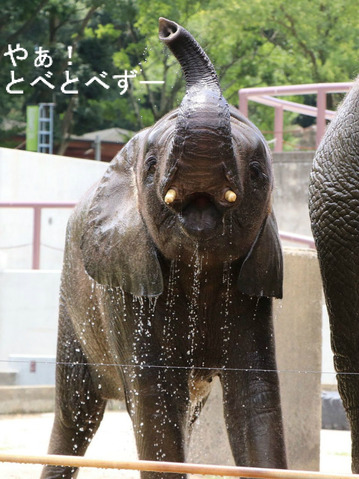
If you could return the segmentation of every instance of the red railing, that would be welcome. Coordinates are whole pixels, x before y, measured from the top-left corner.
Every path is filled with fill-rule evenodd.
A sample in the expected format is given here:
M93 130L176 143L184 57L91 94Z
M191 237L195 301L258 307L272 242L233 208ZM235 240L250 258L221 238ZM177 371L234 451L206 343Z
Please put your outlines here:
M32 269L36 270L40 269L41 230L41 217L42 209L47 208L73 208L76 204L76 202L0 202L0 208L32 208L34 212L33 223L33 234ZM311 248L316 248L312 237L280 231L280 239L301 244Z
M346 93L351 87L354 82L346 82L342 83L324 83L282 86L251 88L244 88L239 90L239 110L248 118L248 102L249 100L275 108L274 131L275 144L274 149L275 152L281 152L283 148L283 117L284 111L290 111L317 118L316 146L318 146L326 128L326 120L330 120L336 115L334 111L326 109L326 95L329 93ZM306 95L309 94L317 94L317 107L302 104L277 98L277 96L296 95Z
M285 232L283 231L279 231L279 233L281 240L283 240L291 242L300 244L306 246L310 248L315 249L315 243L313 237L292 233Z
M40 269L40 259L41 237L41 217L42 209L47 208L73 208L76 203L74 202L0 202L0 207L9 208L32 208L34 212L33 223L33 242L32 265L32 269Z

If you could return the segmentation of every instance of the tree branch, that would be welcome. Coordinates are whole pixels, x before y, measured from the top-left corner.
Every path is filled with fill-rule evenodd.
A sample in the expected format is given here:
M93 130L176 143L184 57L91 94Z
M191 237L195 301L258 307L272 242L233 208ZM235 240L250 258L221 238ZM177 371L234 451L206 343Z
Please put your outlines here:
M276 18L276 22L284 27L288 31L292 34L299 46L307 57L309 58L313 66L314 80L318 82L320 79L317 60L315 55L313 51L309 49L307 45L300 37L295 26L295 22L292 16L285 10L283 4L282 7L285 18L289 21L289 25L285 23L280 21L280 19Z
M71 130L73 117L74 97L71 97L66 109L64 115L61 127L61 139L57 154L63 154L66 149ZM85 16L81 24L81 26L73 41L73 52L77 49L79 41L80 41L84 34L85 29L91 18L94 12L98 9L100 4L98 2L96 5L92 5ZM60 71L60 74L64 72L67 66L67 62L64 62Z
M11 34L7 39L4 46L0 51L0 58L2 58L7 49L7 45L12 43L14 41L22 34L27 30L42 9L48 2L50 0L42 0L37 7L31 17L28 18L18 29L18 30Z

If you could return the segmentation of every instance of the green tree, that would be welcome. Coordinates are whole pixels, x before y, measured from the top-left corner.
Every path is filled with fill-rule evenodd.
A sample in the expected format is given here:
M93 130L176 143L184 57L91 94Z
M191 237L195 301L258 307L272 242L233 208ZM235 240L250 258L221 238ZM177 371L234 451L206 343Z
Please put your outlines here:
M359 27L356 21L356 0L286 2L282 0L177 0L170 2L159 0L30 0L15 2L5 0L0 20L1 47L4 53L8 44L21 43L29 52L29 60L18 65L16 75L30 80L40 73L32 65L35 44L49 48L54 59L52 71L56 94L45 88L32 88L26 83L23 96L0 95L0 110L2 117L23 118L26 104L44 101L55 101L58 121L57 132L59 151L63 151L69 134L115 126L135 130L151 124L178 104L182 99L185 87L178 63L158 39L158 17L163 16L182 24L197 38L212 60L219 75L224 95L231 104L238 105L238 90L243 87L337 81L347 81L355 77L358 70L357 54L359 43ZM59 89L64 80L64 73L68 67L67 46L73 46L73 63L70 69L71 76L78 77L79 95L64 95ZM270 108L251 106L252 119L265 131L273 129L273 112ZM113 76L126 71L137 70L137 77L129 82L127 92L121 96ZM1 59L0 81L2 89L9 82L11 66L7 57ZM97 85L83 86L88 79L105 71L110 89L105 89ZM163 80L163 85L142 85L139 80ZM329 105L334 107L340 98L332 96ZM287 123L293 121L294 115L286 115Z

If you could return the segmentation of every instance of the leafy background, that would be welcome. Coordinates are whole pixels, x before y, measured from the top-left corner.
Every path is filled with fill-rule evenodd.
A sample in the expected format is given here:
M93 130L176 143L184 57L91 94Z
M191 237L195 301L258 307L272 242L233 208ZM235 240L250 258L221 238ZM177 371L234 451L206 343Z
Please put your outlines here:
M341 81L353 80L358 72L359 25L357 21L357 0L303 0L292 2L281 0L211 0L207 1L113 0L23 0L19 2L3 0L0 15L0 89L0 145L12 147L10 139L20 123L25 121L26 106L43 102L54 102L56 106L56 146L58 154L63 152L70 134L81 134L114 126L135 131L149 125L180 103L184 92L184 82L177 62L158 39L158 17L163 16L179 23L192 33L209 55L218 72L224 95L231 104L238 106L238 89L245 87ZM39 85L31 88L30 84L42 71L34 67L35 49L38 45L49 50L54 62L51 68L55 91ZM268 139L273 138L273 109L251 104L250 117L267 135ZM73 63L70 68L71 76L79 78L79 95L64 95L60 90L68 64L67 46L73 46ZM4 56L9 44L14 46L18 43L29 51L29 57L14 69L8 56ZM116 80L111 75L123 74L125 70L137 69L139 73L124 95L120 95ZM15 71L16 78L24 77L24 95L9 95L5 89L10 80L11 69ZM103 71L107 73L108 90L95 84L87 88L84 84L87 80ZM292 114L285 114L287 130L294 122L307 127L313 120ZM328 108L335 108L341 99L340 95L330 95ZM138 82L142 80L164 80L165 84L146 86ZM315 97L307 96L304 101L315 105ZM293 100L303 101L300 97Z

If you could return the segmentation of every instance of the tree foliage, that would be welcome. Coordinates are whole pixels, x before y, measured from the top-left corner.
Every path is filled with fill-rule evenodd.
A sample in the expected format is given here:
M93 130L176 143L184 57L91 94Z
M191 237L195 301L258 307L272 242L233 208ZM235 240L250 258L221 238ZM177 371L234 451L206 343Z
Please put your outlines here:
M195 36L211 58L219 75L224 95L231 104L238 105L238 89L244 87L352 80L358 72L359 26L356 21L357 6L355 0L285 2L284 0L176 0L172 2L161 0L26 0L18 2L3 0L0 21L1 53L5 54L8 44L20 44L29 51L29 58L16 67L16 76L26 78L23 95L10 95L5 92L13 68L6 56L1 58L0 83L1 88L0 109L2 118L24 120L26 104L52 101L56 103L57 141L62 152L69 133L77 134L113 126L137 130L152 123L179 103L184 93L184 84L178 63L158 40L158 20L160 16L172 19L181 24ZM40 72L33 66L34 48L40 45L50 50L54 63L52 67L54 90L28 85ZM79 79L79 95L64 95L60 90L68 64L67 46L73 47L71 75ZM136 69L138 73L125 94L121 95L112 76ZM264 130L273 129L271 108L252 108L255 121ZM84 85L88 79L105 71L109 90L93 83L89 88ZM139 80L164 80L163 85L141 85ZM337 97L331 97L331 106L335 107Z

